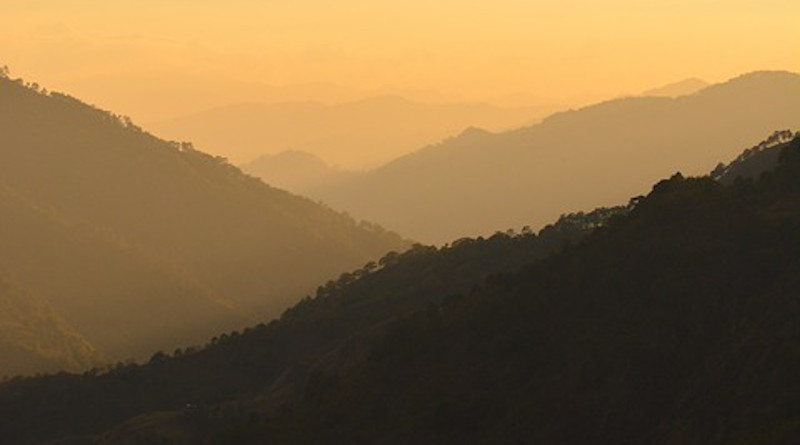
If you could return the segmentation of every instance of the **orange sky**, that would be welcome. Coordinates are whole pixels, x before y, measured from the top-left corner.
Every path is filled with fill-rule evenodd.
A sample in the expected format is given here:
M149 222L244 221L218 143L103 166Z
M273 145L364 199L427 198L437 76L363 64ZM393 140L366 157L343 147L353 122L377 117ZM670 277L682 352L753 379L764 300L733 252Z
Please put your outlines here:
M408 0L392 2L373 0L4 0L0 17L0 63L8 64L15 74L70 93L145 123L228 103L249 100L270 100L273 86L322 82L357 90L378 89L390 85L403 90L432 90L442 94L435 97L487 100L522 92L542 97L541 101L568 101L633 93L691 76L714 82L756 69L800 70L800 3L796 0L566 0L554 1L526 0ZM322 100L348 99L350 93L337 94L319 86ZM315 97L315 91L298 97Z

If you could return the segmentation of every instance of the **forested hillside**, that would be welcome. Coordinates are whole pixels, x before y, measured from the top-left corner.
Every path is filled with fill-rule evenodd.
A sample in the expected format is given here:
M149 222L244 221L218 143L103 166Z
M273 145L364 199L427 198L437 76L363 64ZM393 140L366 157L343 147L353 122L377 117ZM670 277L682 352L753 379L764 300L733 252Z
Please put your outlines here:
M647 196L634 198L629 206L569 216L538 234L498 234L486 240L461 240L441 249L417 247L402 255L393 254L324 286L273 323L218 338L203 350L155 355L146 366L121 365L108 373L12 380L0 386L0 433L20 444L36 444L70 436L73 444L213 443L218 444L282 443L287 444L365 443L414 444L466 443L631 444L792 444L800 438L798 371L800 332L797 327L800 263L800 137L785 145L775 169L725 185L709 177L685 178L679 173L655 185Z
M377 258L389 250L403 250L409 244L396 235L368 223L361 223L309 200L269 186L244 174L223 160L197 151L190 144L161 141L122 117L94 108L63 94L47 92L4 75L0 77L0 217L0 239L4 248L0 264L4 273L39 296L101 352L113 360L150 356L153 350L203 342L214 333L273 317L325 280Z
M766 171L773 170L779 161L782 150L797 136L790 130L775 131L771 136L758 144L745 150L728 164L721 163L711 172L711 176L724 184L732 184L738 177L753 179L757 178Z
M375 338L382 336L388 323L440 301L442 297L463 294L490 276L515 270L523 265L542 258L580 239L615 215L626 212L624 207L567 216L536 234L525 230L520 234L498 233L487 239L462 239L445 248L418 246L402 254L391 252L379 261L342 276L319 287L314 297L309 297L285 312L280 320L216 337L202 350L190 349L155 353L147 365L119 364L104 374L61 375L36 379L16 379L0 387L0 432L20 444L37 443L49 438L76 435L88 435L86 440L124 420L149 412L178 410L179 415L187 406L207 408L237 400L246 401L266 393L269 406L279 406L302 398L309 380L323 369L345 369L363 360ZM242 410L222 408L226 416ZM138 420L133 420L134 429L139 428ZM36 419L48 419L45 426ZM209 423L218 429L217 420Z
M53 372L64 369L78 371L101 364L101 358L94 349L71 327L61 319L47 306L29 293L0 276L0 358L0 375L4 376L46 371Z

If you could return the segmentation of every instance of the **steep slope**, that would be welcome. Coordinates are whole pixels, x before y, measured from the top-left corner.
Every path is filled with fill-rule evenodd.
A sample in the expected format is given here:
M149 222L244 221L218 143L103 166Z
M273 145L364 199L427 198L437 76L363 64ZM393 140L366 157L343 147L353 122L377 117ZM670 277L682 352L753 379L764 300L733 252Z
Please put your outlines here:
M0 258L0 269L40 297L58 314L71 324L110 360L148 357L154 350L204 342L211 333L253 322L255 318L247 316L177 267L83 221L68 217L55 210L37 204L0 182L0 243L3 247L3 254Z
M246 399L266 393L269 404L275 406L291 402L302 395L310 378L322 369L344 369L362 360L371 343L393 320L424 308L446 296L464 293L491 275L515 270L527 263L543 258L567 244L579 240L597 226L626 209L606 209L589 214L566 217L536 235L528 232L517 235L498 233L488 239L463 239L443 249L419 246L401 254L391 253L375 263L320 286L314 298L307 298L285 313L280 320L237 333L221 335L200 351L179 351L171 357L157 353L147 366L121 365L105 375L55 376L38 379L18 379L0 386L0 434L20 445L70 435L83 436L91 444L92 436L123 422L115 431L103 436L112 443L126 443L122 436L148 435L153 428L159 429L176 418L182 423L182 409L188 412L237 399ZM210 418L209 426L217 427L218 421ZM162 413L166 410L178 410L178 414ZM45 426L36 419L49 419ZM191 430L186 437L196 437Z
M135 343L144 340L134 333L152 332L147 323L156 323L164 329L191 330L194 341L244 318L233 313L249 312L251 317L271 317L323 281L375 258L392 249L402 249L408 244L397 236L372 225L357 222L313 202L270 187L221 160L191 149L188 144L169 143L155 138L127 121L62 94L45 94L11 79L0 78L0 158L0 172L10 212L29 217L31 208L42 209L92 235L77 239L59 232L61 251L40 241L52 228L53 219L36 217L34 223L0 221L0 234L4 230L22 262L9 255L5 261L22 278L17 281L60 310L62 303L72 305L70 314L61 314L81 332L90 319L96 328L90 341L117 338ZM123 357L144 351L119 344L117 349L101 351L112 357ZM93 305L99 301L120 317L131 316L123 323L115 323ZM118 329L104 333L103 322ZM71 250L81 254L70 259Z
M92 346L42 302L0 276L0 358L0 376L8 376L35 372L54 371L65 369L76 371L84 369L100 363L100 358Z
M799 330L797 326L800 267L800 138L786 148L776 171L727 187L708 177L688 179L678 175L661 182L626 215L616 219L578 245L513 273L494 276L462 297L451 297L388 326L383 336L376 336L363 361L349 368L320 368L293 404L272 408L266 399L245 401L194 412L177 412L138 431L160 437L166 431L195 431L202 424L207 438L215 421L224 430L206 443L243 445L261 443L310 444L338 443L437 444L442 443L495 444L721 444L790 445L800 440ZM145 436L114 429L105 443L133 443Z
M308 152L330 163L350 169L370 168L410 152L425 144L458 132L470 125L477 125L496 130L501 130L535 122L559 108L552 107L536 108L502 108L484 104L454 103L437 104L411 101L398 96L382 96L334 105L329 105L313 102L295 102L276 104L241 104L215 109L165 122L155 123L150 126L156 134L181 140L192 139L201 149L239 161L248 161L264 154L292 150Z
M456 443L605 444L792 444L800 440L799 384L796 378L800 363L798 298L800 287L800 143L798 138L785 153L782 166L757 180L726 187L709 178L685 179L678 175L657 185L628 215L594 234L582 245L515 273L495 278L457 303L441 304L400 322L373 350L369 360L346 374L322 373L301 402L289 411L262 414L264 422L241 423L215 443L369 443L416 444Z
M791 130L784 130L773 133L770 137L756 145L744 151L728 165L721 163L712 171L711 176L716 179L725 184L731 184L738 178L756 179L764 172L774 169L777 165L781 154L784 148L797 136Z
M373 265L328 284L272 324L221 338L202 351L154 357L148 365L121 367L108 374L19 379L0 385L0 433L19 444L36 444L71 435L70 443L119 445L149 443L245 445L260 443L303 444L347 443L432 444L446 443L551 444L794 444L800 437L800 414L797 410L800 332L797 328L800 257L800 137L786 145L776 170L726 186L709 177L686 179L678 174L657 184L648 196L635 198L628 207L570 216L536 236L498 234L488 240L462 240L444 249L418 247L403 255L386 255L377 269Z
M537 227L565 212L617 203L646 190L650 183L675 171L698 174L710 171L720 159L731 159L745 145L754 143L776 128L800 128L800 75L782 72L760 72L747 75L705 89L693 95L676 98L630 98L615 100L575 111L556 114L537 125L509 132L495 134L473 129L459 136L401 158L352 180L312 191L308 194L359 217L374 221L423 242L442 242L459 237L490 233L501 227L513 227L528 224Z

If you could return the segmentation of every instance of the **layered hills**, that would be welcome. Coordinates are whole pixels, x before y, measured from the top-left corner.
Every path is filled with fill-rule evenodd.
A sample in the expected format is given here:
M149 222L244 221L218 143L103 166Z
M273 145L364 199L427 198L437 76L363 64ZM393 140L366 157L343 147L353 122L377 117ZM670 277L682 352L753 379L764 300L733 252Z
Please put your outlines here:
M708 176L688 178L676 173L626 206L567 216L538 233L498 233L487 239L463 239L441 248L418 246L403 254L392 254L327 284L272 323L221 336L203 349L156 355L145 365L122 365L102 375L65 375L15 379L0 385L0 434L19 444L59 443L82 444L198 443L234 445L264 443L307 444L340 443L435 444L439 443L660 444L792 444L800 438L800 416L797 409L800 332L797 328L800 252L800 137L780 144L779 161L756 176L741 175L728 185Z
M219 159L193 149L190 144L165 141L154 137L126 119L95 108L64 94L50 93L7 77L0 78L0 205L0 238L3 248L0 271L42 300L109 360L148 356L153 350L203 342L213 333L275 315L317 284L393 250L405 249L407 242L377 226L359 222L316 203L269 186Z
M495 133L473 128L457 136L397 159L381 167L336 183L301 191L360 218L370 219L420 241L440 243L463 236L488 235L499 228L529 225L539 227L563 214L586 208L612 205L645 191L650 183L675 171L698 174L710 171L720 159L729 159L777 128L800 128L800 75L786 72L756 72L705 88L694 94L678 97L636 97L617 99L573 111L558 113L538 124L511 131Z
M341 168L354 169L370 168L455 133L470 125L476 125L495 130L503 130L533 123L560 108L552 106L532 107L501 107L477 103L429 103L410 100L400 96L389 95L373 97L331 105L316 102L254 103L237 104L153 124L149 126L157 134L172 138L192 140L202 149L228 157L238 163L250 161L267 153L274 154L284 151L305 151Z

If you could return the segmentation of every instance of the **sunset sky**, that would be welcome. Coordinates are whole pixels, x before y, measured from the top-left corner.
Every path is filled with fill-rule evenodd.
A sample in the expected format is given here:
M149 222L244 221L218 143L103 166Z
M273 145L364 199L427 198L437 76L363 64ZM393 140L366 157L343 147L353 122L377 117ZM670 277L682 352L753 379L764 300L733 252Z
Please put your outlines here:
M270 100L271 86L323 83L360 91L390 87L400 90L418 90L436 100L497 100L508 95L525 93L544 102L564 102L634 93L691 76L717 82L750 71L764 69L800 70L800 3L795 0L604 0L524 0L464 1L262 0L4 0L0 20L0 63L9 65L13 73L147 122L245 100ZM336 94L326 92L319 99L336 101ZM315 98L313 92L297 97Z

